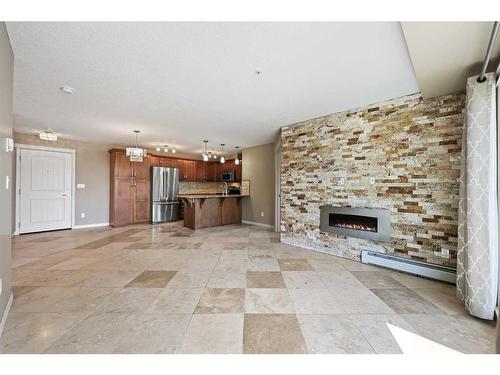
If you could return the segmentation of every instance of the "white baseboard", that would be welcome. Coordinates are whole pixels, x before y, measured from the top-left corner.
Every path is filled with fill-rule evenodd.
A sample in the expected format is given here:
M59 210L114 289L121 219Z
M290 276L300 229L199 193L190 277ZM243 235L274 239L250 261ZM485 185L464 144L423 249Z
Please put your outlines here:
M5 309L3 313L2 318L0 322L0 336L1 336L6 323L7 318L11 307L13 302L13 294L12 291L10 295Z
M73 229L82 229L87 228L100 227L109 226L109 223L96 223L92 224L78 225L73 226L72 230Z
M242 223L252 225L259 226L272 229L274 230L274 225L265 224L261 223L255 222L244 220L242 220Z

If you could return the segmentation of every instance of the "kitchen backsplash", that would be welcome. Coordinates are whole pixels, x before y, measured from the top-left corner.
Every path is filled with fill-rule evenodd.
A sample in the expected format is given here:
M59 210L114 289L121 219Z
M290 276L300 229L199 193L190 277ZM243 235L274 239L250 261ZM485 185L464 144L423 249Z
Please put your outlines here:
M179 181L179 194L209 194L224 193L224 182L195 182ZM229 183L228 186L239 186L239 183Z

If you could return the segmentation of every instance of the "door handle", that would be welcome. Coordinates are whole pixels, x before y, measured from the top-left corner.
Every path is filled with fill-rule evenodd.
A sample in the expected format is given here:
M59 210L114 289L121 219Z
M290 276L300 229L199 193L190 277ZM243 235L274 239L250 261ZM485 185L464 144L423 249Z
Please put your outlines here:
M67 193L63 193L62 196L62 197L66 197L69 195Z

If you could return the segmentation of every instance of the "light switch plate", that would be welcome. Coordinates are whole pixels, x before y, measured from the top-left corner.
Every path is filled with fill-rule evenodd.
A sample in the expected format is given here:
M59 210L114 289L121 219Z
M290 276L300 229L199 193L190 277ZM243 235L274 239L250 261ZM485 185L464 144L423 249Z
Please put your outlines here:
M83 212L80 214L81 218L85 218L85 213Z
M14 148L14 140L11 138L4 138L4 148L5 152L13 152Z
M85 184L78 183L77 186L78 189L85 189Z
M5 189L8 190L9 190L10 184L10 178L7 174L5 177Z

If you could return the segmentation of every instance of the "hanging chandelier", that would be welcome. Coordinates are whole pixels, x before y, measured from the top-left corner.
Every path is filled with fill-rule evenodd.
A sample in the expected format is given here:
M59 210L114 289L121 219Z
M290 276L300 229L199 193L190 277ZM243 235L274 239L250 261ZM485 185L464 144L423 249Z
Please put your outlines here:
M138 130L134 130L136 141L135 147L127 147L126 150L126 156L128 156L131 162L143 162L144 156L145 158L147 154L145 149L138 147L138 134L141 132Z

